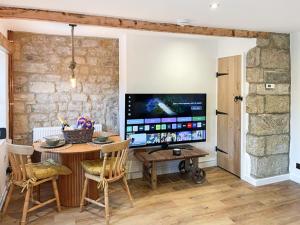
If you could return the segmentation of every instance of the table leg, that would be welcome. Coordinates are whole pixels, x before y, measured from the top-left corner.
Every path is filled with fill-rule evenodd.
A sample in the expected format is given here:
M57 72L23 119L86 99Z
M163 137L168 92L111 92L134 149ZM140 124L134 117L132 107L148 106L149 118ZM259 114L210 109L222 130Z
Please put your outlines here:
M91 159L95 159L99 158L99 152L93 152L91 153L65 154L60 154L60 162L64 165L71 169L72 174L67 176L59 176L58 186L61 203L62 206L71 207L80 207L80 201L83 188L84 178L84 172L81 166L80 162L84 160ZM98 197L97 182L89 182L88 192L88 196L93 199L97 199Z
M157 166L156 162L152 162L151 175L151 185L153 190L155 190L157 187Z

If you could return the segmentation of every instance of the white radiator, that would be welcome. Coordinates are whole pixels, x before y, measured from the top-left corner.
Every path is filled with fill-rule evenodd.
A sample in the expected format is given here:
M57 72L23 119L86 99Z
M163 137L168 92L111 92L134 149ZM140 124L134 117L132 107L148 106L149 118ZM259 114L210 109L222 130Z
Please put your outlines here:
M47 136L54 135L62 135L61 127L39 127L37 128L33 128L33 140L34 142L42 139ZM94 125L95 131L102 131L102 125L100 124L96 124Z
M42 139L47 136L54 135L62 135L61 127L39 127L37 128L33 128L33 140L34 142ZM59 155L55 153L42 153L41 158L42 161L45 161L50 158L57 162L59 162ZM95 124L94 127L96 129L94 130L99 132L102 131L102 125L100 124Z

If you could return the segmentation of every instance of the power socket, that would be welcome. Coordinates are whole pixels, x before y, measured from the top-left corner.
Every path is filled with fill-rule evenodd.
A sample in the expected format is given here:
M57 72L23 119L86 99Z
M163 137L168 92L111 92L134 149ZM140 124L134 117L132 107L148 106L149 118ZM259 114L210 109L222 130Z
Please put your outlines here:
M299 169L300 169L300 163L296 163L296 168Z

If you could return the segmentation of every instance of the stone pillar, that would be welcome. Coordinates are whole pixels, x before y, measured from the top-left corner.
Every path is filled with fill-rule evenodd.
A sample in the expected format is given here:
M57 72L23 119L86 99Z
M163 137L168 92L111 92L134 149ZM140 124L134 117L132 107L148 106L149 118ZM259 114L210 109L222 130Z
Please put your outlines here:
M246 99L247 105L247 113L249 113L249 126L247 138L247 153L249 153L251 160L251 175L257 178L262 178L284 174L288 173L289 163L290 120L290 82L291 78L290 71L290 48L289 35L285 34L271 34L269 39L257 39L257 46L249 51L247 55L247 81L249 84L249 94ZM275 84L275 89L266 89L265 86L268 83Z

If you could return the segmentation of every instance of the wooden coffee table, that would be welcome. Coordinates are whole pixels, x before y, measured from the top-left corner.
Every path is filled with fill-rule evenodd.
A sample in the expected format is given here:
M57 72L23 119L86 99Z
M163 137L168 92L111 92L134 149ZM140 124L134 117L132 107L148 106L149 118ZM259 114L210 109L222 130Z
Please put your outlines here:
M154 152L150 154L148 153L153 150L153 148L147 149L135 149L134 156L143 163L143 176L149 183L153 190L157 188L157 162L170 161L178 160L182 160L179 165L181 172L191 172L192 176L197 176L197 174L201 175L205 174L202 169L198 167L198 157L204 157L209 154L205 151L190 145L185 145L185 148L181 150L181 156L173 156L173 149L166 149L168 150L160 149L156 149L159 150Z

